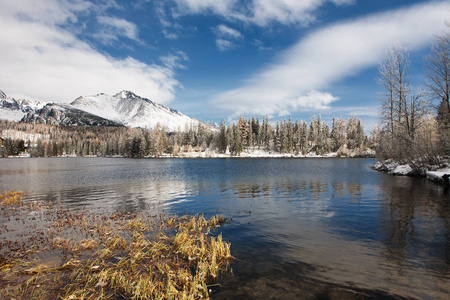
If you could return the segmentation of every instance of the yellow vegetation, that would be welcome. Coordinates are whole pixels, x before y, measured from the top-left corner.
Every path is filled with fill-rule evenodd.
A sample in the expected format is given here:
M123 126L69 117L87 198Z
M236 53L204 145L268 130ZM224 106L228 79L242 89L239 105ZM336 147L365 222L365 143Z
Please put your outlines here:
M18 256L13 251L0 253L0 299L209 299L208 285L214 282L221 271L226 270L231 257L230 244L224 241L221 234L214 236L211 231L225 223L226 219L218 215L208 220L202 215L177 217L150 216L127 213L118 213L99 216L87 211L77 212L46 207L45 219L53 227L36 239L30 239L31 243L26 246L34 250ZM51 265L40 259L47 252L59 258L59 264ZM11 196L2 195L2 199L23 195L19 192L10 192Z
M23 196L23 192L19 191L12 190L9 192L7 192L3 194L0 194L0 204L3 205L8 206L15 205L19 204Z

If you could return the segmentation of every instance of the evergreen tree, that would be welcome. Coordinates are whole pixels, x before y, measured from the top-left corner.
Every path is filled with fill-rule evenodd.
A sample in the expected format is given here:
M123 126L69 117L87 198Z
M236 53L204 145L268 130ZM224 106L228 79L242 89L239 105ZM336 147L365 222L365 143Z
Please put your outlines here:
M220 153L224 153L226 152L228 143L227 138L226 128L226 124L224 120L222 120L220 126L218 138L218 149Z
M230 151L232 155L239 156L243 149L241 138L241 132L240 127L233 123L231 131L232 133L232 142L230 145Z

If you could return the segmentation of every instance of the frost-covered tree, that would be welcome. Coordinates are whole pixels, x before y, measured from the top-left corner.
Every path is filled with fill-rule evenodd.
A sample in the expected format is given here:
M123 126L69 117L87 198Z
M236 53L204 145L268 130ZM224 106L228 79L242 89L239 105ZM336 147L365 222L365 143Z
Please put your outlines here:
M417 133L428 112L428 102L423 91L415 92L408 81L408 70L409 64L408 53L401 46L397 45L388 50L385 62L379 69L380 73L379 82L384 90L383 94L384 96L381 100L381 114L382 127L377 154L381 159L392 158L399 160L411 160L421 155L417 149L421 149L424 141L417 139Z
M269 122L269 118L270 117L266 116L263 118L262 129L261 127L262 135L262 139L261 137L262 143L262 145L267 149L269 149L270 145L271 135L271 127Z
M397 44L387 51L385 61L379 68L379 74L378 83L383 87L383 91L381 99L381 108L380 113L381 119L384 125L384 131L392 140L396 136L400 135L400 124L402 124L404 115L404 111L408 94L407 74L409 66L408 54L404 48L401 45Z
M221 153L225 153L227 149L228 144L227 137L227 133L226 124L224 120L222 120L220 124L219 132L217 140L217 144L219 152Z
M430 55L426 57L426 69L428 82L427 85L430 97L436 103L437 109L437 120L439 128L440 136L441 151L450 156L450 31L447 32L439 36L437 36L431 48ZM450 23L447 23L447 27L450 27Z
M331 136L331 151L335 152L337 151L347 143L346 134L346 123L343 119L339 117L340 118L333 118L332 125L332 129L330 134Z
M230 145L230 151L232 155L239 156L243 149L243 147L241 139L241 131L239 126L234 123L233 124L231 128L231 133L232 137Z

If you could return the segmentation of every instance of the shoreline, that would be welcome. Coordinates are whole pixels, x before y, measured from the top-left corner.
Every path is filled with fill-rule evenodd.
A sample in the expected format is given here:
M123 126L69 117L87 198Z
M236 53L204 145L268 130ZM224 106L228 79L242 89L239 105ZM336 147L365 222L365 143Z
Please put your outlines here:
M426 164L420 164L416 161L409 163L400 163L396 161L390 159L383 161L377 161L375 164L371 165L371 168L376 171L383 172L391 175L398 176L419 177L442 184L448 186L450 182L449 180L450 174L450 159L443 159L442 163L438 165Z
M72 158L76 157L93 158L101 157L110 158L122 158L145 159L156 159L179 158L203 158L207 159L214 158L266 158L375 158L375 154L374 151L368 150L362 153L352 153L349 155L342 155L337 152L331 152L326 154L320 155L312 153L308 153L304 155L289 153L278 153L271 151L258 150L252 151L251 150L240 153L240 155L233 155L229 152L225 153L218 153L214 151L194 152L196 151L187 152L183 152L179 154L168 154L164 153L160 155L154 155L142 157L112 156L100 156L92 155L82 156L72 155L48 156L45 158ZM18 155L16 156L9 156L5 158L42 158L45 156L31 156L33 155L23 156Z

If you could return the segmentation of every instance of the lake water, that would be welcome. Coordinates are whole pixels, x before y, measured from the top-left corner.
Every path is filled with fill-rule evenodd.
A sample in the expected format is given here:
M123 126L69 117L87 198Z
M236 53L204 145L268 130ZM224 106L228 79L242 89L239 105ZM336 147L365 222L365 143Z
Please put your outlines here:
M232 255L237 258L231 263L233 274L224 275L220 280L221 286L211 295L215 299L378 299L395 298L446 299L450 298L450 197L443 187L419 178L396 177L371 170L372 159L148 159L138 160L115 158L34 158L30 159L0 159L0 193L14 189L28 192L29 198L62 203L74 208L95 208L184 215L202 213L209 217L218 213L232 219L231 223L220 229L225 240L231 243Z

